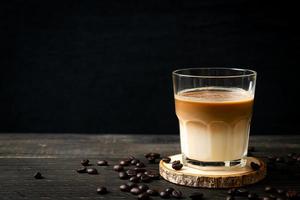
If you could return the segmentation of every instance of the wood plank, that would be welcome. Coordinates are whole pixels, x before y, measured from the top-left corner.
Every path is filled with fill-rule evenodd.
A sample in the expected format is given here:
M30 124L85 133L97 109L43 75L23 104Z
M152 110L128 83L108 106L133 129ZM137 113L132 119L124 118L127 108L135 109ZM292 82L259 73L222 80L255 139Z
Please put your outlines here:
M96 167L100 175L77 174L74 170L79 167L81 158L89 158L93 164L98 159L107 159L111 165L118 163L119 160L129 155L136 156L144 161L143 154L150 151L159 152L166 156L180 152L179 143L179 137L175 135L114 135L108 134L104 135L96 134L6 134L0 134L0 199L12 199L16 200L21 199L79 199L136 199L136 197L126 193L120 193L118 187L121 184L127 181L117 179L117 174L112 170L112 166L104 167ZM300 153L300 136L252 136L250 144L256 148L254 155L264 157L269 154L284 155L289 152L296 152ZM284 165L280 165L277 169L269 170L266 179L260 183L247 187L252 190L261 194L267 194L263 192L263 186L267 184L282 188L292 188L300 191L300 185L299 181L300 175L299 165L289 168ZM154 188L159 188L173 187L182 191L186 197L193 192L203 192L207 199L223 199L226 195L226 190L219 190L199 189L191 188L175 185L162 179L155 181L149 184ZM111 192L104 196L97 195L95 191L96 187L102 185L107 186ZM33 175L36 171L39 171L47 178L40 180L33 179ZM147 166L152 169L158 169L158 164ZM152 199L161 199L156 197Z

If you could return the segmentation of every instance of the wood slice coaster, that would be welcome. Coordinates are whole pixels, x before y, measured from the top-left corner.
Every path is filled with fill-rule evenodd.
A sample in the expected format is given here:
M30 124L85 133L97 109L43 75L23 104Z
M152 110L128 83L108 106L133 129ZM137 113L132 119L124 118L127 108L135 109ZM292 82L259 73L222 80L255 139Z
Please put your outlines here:
M172 159L170 163L166 163L161 160L159 166L160 175L165 179L170 182L181 185L193 187L216 188L223 188L240 187L255 183L263 179L266 175L266 166L265 162L257 158L253 157L247 157L247 163L245 167L222 170L206 171L193 168L185 166L180 170L174 170L171 165L171 162L175 160L179 160L182 161L182 154L177 154L179 155L168 156ZM254 162L260 165L259 170L255 171L250 167L250 162Z

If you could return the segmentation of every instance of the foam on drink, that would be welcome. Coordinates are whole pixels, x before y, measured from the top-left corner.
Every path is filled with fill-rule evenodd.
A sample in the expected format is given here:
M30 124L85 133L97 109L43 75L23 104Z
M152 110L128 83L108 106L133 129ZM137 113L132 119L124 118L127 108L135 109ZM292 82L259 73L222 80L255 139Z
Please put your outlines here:
M205 88L198 88L190 90L183 90L175 96L175 101L176 113L179 120L180 127L181 147L183 154L190 159L207 162L217 162L230 161L240 159L247 154L248 142L253 102L253 94L250 93L242 89L235 88L207 87Z

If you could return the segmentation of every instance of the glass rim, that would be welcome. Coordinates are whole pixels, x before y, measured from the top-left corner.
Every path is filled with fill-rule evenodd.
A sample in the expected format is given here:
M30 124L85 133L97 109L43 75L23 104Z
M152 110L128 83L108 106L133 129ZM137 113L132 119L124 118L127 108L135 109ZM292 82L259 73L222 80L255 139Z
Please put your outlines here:
M249 69L237 68L216 67L199 67L195 68L187 68L177 69L172 72L172 75L175 76L193 78L240 78L245 77L256 76L257 74L257 72L253 70ZM248 74L232 75L195 75L183 74L179 72L187 71L188 70L224 70L235 71L244 72L248 72Z

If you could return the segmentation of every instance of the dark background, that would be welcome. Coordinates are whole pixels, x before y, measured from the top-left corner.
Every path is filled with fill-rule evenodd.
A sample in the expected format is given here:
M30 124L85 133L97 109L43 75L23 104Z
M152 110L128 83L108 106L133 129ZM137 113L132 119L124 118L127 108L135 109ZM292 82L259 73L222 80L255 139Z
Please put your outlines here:
M282 3L245 0L229 1L180 1L176 0L164 1L160 0L150 1L98 1L9 1L0 3L1 22L0 27L1 46L0 77L0 132L75 132L108 133L139 133L143 134L166 133L178 133L178 125L174 110L171 77L172 69L197 66L212 67L233 67L250 68L258 71L258 77L252 134L298 134L300 129L298 122L299 102L297 97L300 90L299 76L296 70L300 63L298 22L296 6L286 2Z

